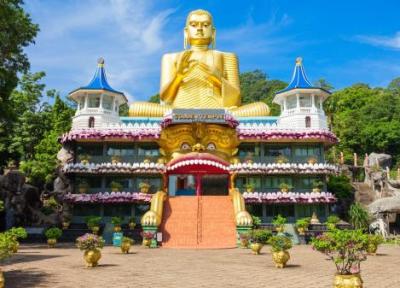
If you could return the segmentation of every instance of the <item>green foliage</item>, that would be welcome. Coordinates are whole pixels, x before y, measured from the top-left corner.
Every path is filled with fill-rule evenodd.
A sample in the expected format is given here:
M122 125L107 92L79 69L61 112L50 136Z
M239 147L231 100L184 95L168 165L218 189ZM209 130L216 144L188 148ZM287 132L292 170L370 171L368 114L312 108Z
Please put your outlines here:
M327 217L326 223L332 224L336 224L335 225L340 222L340 218L338 216L334 215L331 215Z
M309 217L304 217L306 218L301 218L296 220L296 227L299 228L308 228L308 227L310 223L311 218Z
M151 98L147 101L154 103L160 103L160 96L158 93L150 97Z
M267 244L269 239L272 237L272 231L267 229L253 229L249 234L250 238L253 243Z
M121 191L122 191L123 187L124 186L120 183L116 181L112 181L110 184L112 190Z
M129 108L128 104L124 104L120 106L119 109L119 116L125 117L129 115Z
M89 233L87 233L82 236L78 237L76 240L76 244L79 249L85 251L97 249L100 249L104 247L105 242L102 237Z
M354 194L354 189L351 184L349 178L344 175L341 175L337 176L331 175L327 183L327 190L331 192L339 199L352 199Z
M28 235L26 230L22 227L12 227L12 228L6 231L5 234L9 235L12 238L16 240L19 239L23 239L27 238Z
M334 89L334 87L323 78L320 79L314 82L314 86L317 87L321 88L327 91L330 91Z
M7 1L0 1L0 93L0 165L5 164L6 159L12 157L7 150L9 146L9 136L13 130L13 122L19 115L13 110L14 106L13 102L10 98L11 93L18 83L18 74L27 72L29 68L29 62L27 56L24 52L24 48L33 43L39 29L37 25L33 24L29 16L23 9L23 1L19 0L11 0Z
M377 234L368 234L368 244L371 244L377 246L383 243L384 243L384 239L381 235Z
M355 229L360 229L364 231L368 230L371 219L371 217L366 209L359 203L355 203L351 205L348 213L350 222Z
M121 243L127 242L131 244L131 246L134 242L135 241L131 238L127 237L123 236L125 237L122 237Z
M57 239L61 237L62 235L62 230L56 227L51 227L53 228L50 228L45 231L45 235L47 239Z
M313 181L313 188L322 189L324 187L324 183L321 181Z
M134 217L130 217L128 221L128 223L136 223L136 218Z
M287 220L287 219L279 214L273 219L272 224L276 227L282 227L286 224Z
M260 227L262 222L260 217L253 215L251 215L253 223L253 228L256 229Z
M4 201L0 200L0 212L3 211L4 211Z
M335 229L318 236L312 240L312 248L327 255L335 264L338 274L347 275L360 273L360 262L366 260L366 251L368 247L368 236L364 234L361 230L343 230Z
M242 104L246 104L255 102L260 101L264 102L270 107L271 111L271 115L279 115L280 111L279 105L271 103L274 97L276 92L283 89L287 86L287 83L279 80L269 80L264 72L260 70L253 70L255 71L245 72L240 74L240 86L241 92Z
M102 218L99 216L87 216L86 218L85 216L85 221L87 225L91 230L92 227L96 227L100 226L100 223Z
M285 183L281 183L279 186L280 189L283 190L285 189L286 190L290 191L292 189L294 189L292 188L294 187L289 184Z
M287 236L279 234L271 237L268 242L271 246L272 247L272 251L275 252L285 251L291 249L293 245L292 240Z
M0 260L2 260L12 255L13 251L12 253L13 248L17 245L17 240L12 237L9 233L0 233Z
M120 226L122 223L122 219L119 217L112 217L111 220L112 224L116 226Z

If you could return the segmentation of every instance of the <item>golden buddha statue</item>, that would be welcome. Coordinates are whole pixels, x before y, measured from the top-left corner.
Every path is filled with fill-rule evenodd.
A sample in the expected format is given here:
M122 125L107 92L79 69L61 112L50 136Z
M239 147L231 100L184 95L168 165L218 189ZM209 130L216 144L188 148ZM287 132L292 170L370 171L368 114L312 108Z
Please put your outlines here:
M129 116L161 117L167 111L173 108L228 109L234 116L269 116L269 108L265 103L259 102L241 106L238 60L235 54L218 51L210 48L215 46L216 30L210 13L204 10L196 10L189 13L184 30L184 51L176 53L165 54L162 59L161 72L160 94L161 104L145 102L137 102L130 105Z

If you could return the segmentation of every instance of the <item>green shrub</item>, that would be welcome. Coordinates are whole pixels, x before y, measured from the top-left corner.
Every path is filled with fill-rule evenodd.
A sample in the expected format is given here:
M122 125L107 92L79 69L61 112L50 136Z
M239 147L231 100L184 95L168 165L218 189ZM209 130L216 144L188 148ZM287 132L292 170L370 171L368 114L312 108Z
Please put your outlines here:
M310 219L311 221L310 217L305 217L307 218L301 218L297 220L296 221L296 227L299 228L306 228L304 229L308 228L308 227L310 223Z
M45 231L45 235L47 239L57 239L61 237L62 235L62 230L56 227L51 227L53 228L50 228Z
M23 227L17 227L19 228L13 227L12 228L6 231L5 234L7 234L11 237L16 240L19 239L23 239L27 238L28 235L26 231Z
M112 224L116 226L120 226L122 222L122 219L119 217L112 217L111 220Z
M273 219L272 224L276 227L282 227L286 224L287 220L287 219L279 214Z
M352 199L354 194L354 190L353 186L352 186L349 178L343 175L339 175L341 176L330 176L328 181L327 184L327 189L328 191L333 193L339 199Z
M251 215L253 222L253 229L256 229L260 227L262 222L260 217L252 215Z
M327 217L326 223L333 224L335 225L340 222L340 218L336 215L331 215Z
M275 235L270 238L268 242L271 245L272 249L273 252L277 252L289 250L293 245L292 241L288 236L282 235Z
M349 220L352 225L355 229L360 229L364 231L368 231L369 226L371 219L371 217L367 210L359 203L355 203L350 206L350 208L348 213L349 215Z
M267 229L255 229L250 232L250 237L253 243L267 244L270 237L272 237L272 231L271 231Z
M86 223L89 228L96 227L100 226L100 223L102 218L99 216L87 216L85 219Z
M0 260L2 260L12 255L13 253L12 251L13 249L17 244L16 238L15 240L10 233L0 233Z

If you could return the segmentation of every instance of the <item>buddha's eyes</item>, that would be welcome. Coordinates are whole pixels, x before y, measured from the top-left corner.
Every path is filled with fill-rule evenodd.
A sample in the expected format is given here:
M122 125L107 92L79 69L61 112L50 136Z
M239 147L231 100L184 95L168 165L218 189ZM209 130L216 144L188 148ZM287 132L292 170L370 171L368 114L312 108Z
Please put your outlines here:
M207 146L207 150L216 150L216 145L214 143L210 142Z
M190 146L189 143L185 142L181 144L181 150L188 150L192 148Z

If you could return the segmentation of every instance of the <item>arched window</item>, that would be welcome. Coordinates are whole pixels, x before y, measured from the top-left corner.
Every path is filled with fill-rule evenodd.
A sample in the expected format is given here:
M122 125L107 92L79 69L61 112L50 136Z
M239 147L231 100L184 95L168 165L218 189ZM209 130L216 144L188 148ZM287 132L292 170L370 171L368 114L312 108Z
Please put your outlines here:
M95 122L95 118L94 117L90 117L88 121L88 127L90 128L94 128Z
M310 116L306 116L305 119L305 126L306 128L310 128L311 126L311 120Z

